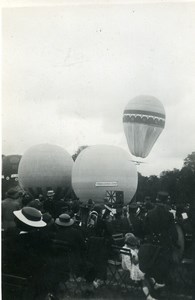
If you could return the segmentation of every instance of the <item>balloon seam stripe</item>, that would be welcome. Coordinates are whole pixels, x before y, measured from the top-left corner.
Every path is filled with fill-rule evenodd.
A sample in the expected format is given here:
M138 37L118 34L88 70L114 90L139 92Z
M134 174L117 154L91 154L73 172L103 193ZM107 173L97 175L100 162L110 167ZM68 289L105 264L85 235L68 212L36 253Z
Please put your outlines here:
M147 115L157 117L165 118L165 114L157 113L149 111L137 110L126 110L125 109L124 114L134 114Z

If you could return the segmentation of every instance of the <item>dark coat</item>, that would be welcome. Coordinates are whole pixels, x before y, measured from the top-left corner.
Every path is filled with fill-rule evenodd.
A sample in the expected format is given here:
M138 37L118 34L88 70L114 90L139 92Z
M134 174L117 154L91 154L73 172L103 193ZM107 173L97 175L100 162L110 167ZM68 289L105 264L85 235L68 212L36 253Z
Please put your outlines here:
M70 244L73 250L77 252L83 253L85 250L85 242L82 234L80 230L72 226L62 227L64 226L57 226L55 237L55 239L64 241Z
M109 224L108 222L109 231L111 234L111 235L119 233L121 233L125 234L131 231L130 223L126 217L122 218L121 217L114 220L112 220Z
M69 259L68 263L73 272L75 272L79 277L83 271L85 258L86 256L86 247L84 238L82 232L78 229L72 226L65 227L61 226L57 226L55 237L56 240L63 241L68 244L70 248Z
M55 219L61 214L64 212L66 207L67 207L67 203L62 199L57 199L49 200L51 199L46 199L43 204L43 208L44 212L47 212Z
M2 269L3 273L11 274L29 279L28 280L28 295L27 299L39 299L38 296L43 295L43 300L48 292L53 292L62 278L63 280L64 278L60 272L55 272L53 265L53 261L55 261L55 257L52 248L52 242L44 231L35 229L35 230L27 232L19 232L16 227L15 233L13 232L6 236L3 242L3 265Z
M33 276L40 272L40 271L47 262L47 256L49 256L49 249L50 243L48 239L43 235L41 231L37 230L32 231L28 232L20 232L17 229L6 237L3 243L4 259L4 263L6 270L13 274L18 275L22 277L26 277Z
M16 225L14 221L14 216L13 211L18 210L22 207L21 206L18 200L18 199L7 198L2 201L2 227L5 231L6 230L12 227L15 227Z

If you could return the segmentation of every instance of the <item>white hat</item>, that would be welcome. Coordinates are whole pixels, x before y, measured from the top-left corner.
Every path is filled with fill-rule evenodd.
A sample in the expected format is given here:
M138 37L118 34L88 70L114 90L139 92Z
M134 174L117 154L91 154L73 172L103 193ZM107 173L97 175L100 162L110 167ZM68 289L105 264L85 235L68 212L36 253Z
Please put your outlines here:
M50 191L47 191L47 195L48 197L56 195L54 194L56 193L52 190L48 190Z
M13 212L16 217L23 223L33 227L43 227L47 225L42 219L42 215L40 211L32 207L25 207L20 210L16 211Z

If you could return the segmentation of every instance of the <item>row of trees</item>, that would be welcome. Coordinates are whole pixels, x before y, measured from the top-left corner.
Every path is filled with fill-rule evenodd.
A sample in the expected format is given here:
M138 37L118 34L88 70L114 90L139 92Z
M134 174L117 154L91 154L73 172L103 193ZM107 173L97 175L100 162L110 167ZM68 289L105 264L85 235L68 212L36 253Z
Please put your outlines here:
M151 198L154 202L160 191L166 193L170 196L172 203L192 203L192 201L195 201L195 152L190 153L184 160L184 164L181 170L177 169L173 169L172 171L163 171L159 177L153 175L148 177L142 176L139 172L138 177L138 187L136 197L136 201L143 201L147 196Z

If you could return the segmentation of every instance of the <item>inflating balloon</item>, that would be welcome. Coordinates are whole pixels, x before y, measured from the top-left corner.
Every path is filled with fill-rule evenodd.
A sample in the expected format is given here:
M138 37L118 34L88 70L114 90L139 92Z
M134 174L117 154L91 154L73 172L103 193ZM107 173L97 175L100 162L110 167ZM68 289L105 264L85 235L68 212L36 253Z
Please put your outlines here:
M5 195L5 194L10 188L18 186L18 169L19 163L21 159L21 155L6 155L8 156L4 156L2 162L2 196L4 199Z
M123 117L123 121L124 129L129 149L131 153L135 156L144 158L147 157L156 141L163 130L165 125L165 112L164 108L162 104L159 100L154 97L150 96L138 96L129 101L124 111Z
M17 181L18 175L18 169L19 163L21 159L21 155L8 155L3 157L2 166L2 174L3 178L7 180L14 179L16 181Z
M73 161L70 155L67 151L60 147L55 145L47 144L42 144L31 147L27 150L22 157L19 165L18 174L19 183L22 188L30 193L35 196L41 193L41 194L45 195L48 190L53 190L57 193L61 194L66 193L67 189L71 187L71 176Z
M95 145L87 148L80 153L74 164L72 172L72 186L76 195L82 201L86 203L90 198L97 203L104 203L106 199L107 201L113 204L120 196L124 203L129 203L135 194L137 187L138 177L135 164L131 161L131 157L128 152L116 146L102 145Z

